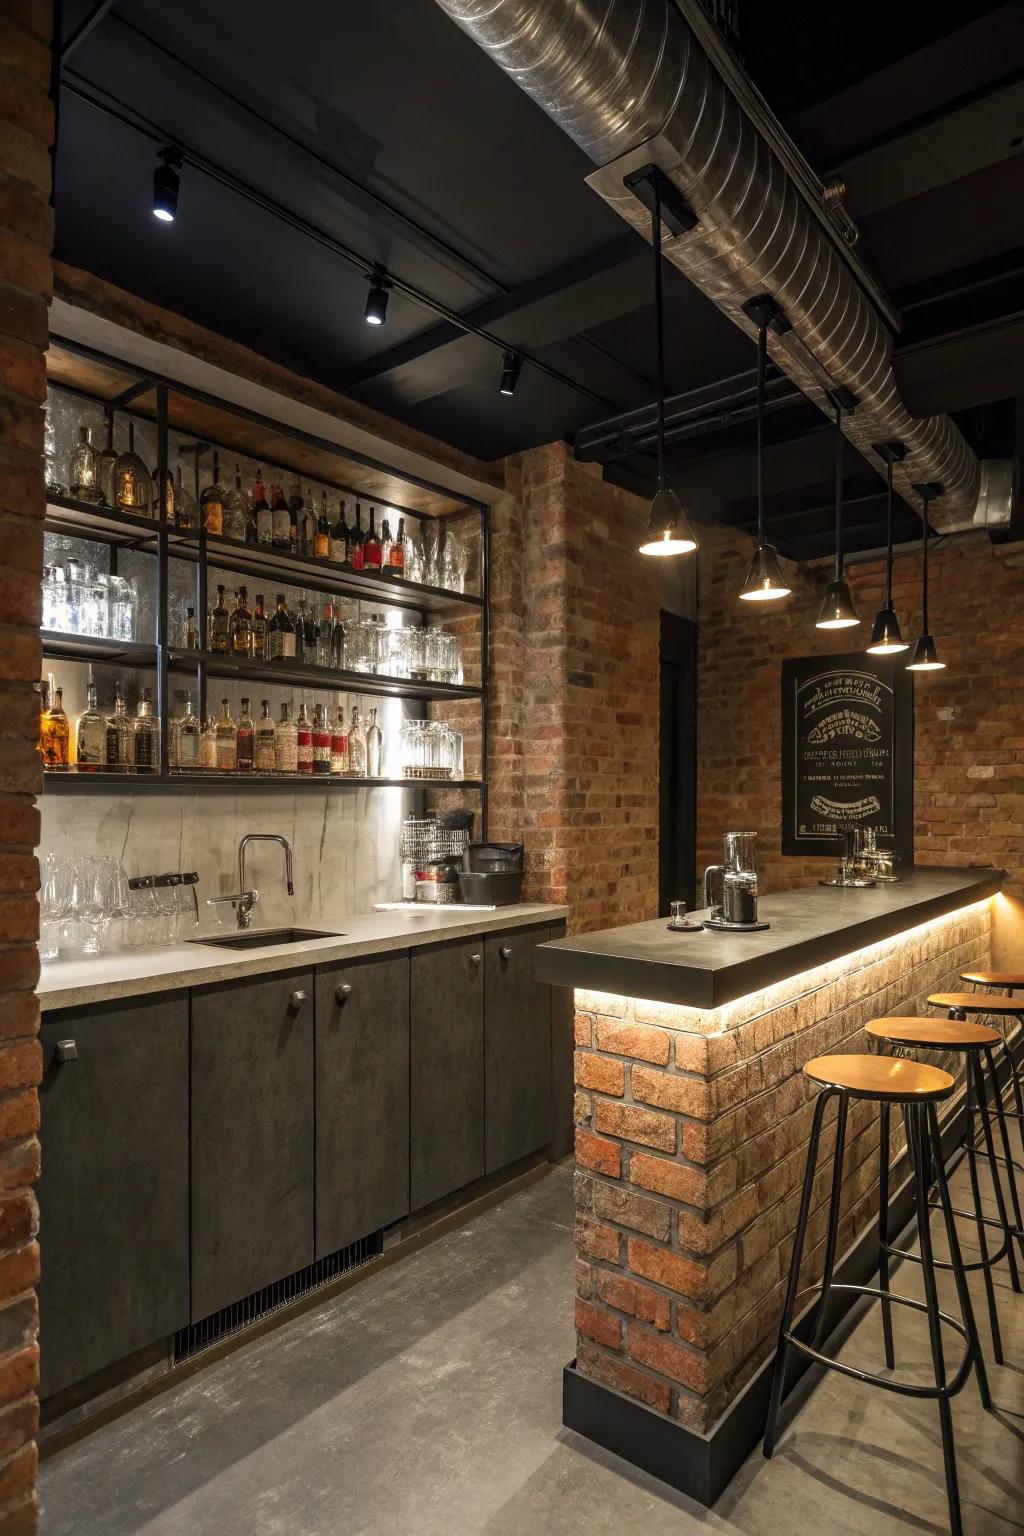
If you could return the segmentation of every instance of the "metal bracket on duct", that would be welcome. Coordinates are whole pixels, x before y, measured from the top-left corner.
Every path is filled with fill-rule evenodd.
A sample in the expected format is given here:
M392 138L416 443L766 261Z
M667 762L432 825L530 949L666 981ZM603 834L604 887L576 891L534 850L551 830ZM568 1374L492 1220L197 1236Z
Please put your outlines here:
M909 504L920 511L913 483L941 482L943 499L931 508L932 525L945 532L980 526L992 529L1009 526L1012 496L982 495L982 466L949 416L913 419L900 397L892 365L891 306L849 247L841 241L825 209L823 190L727 53L713 63L719 47L696 0L436 0L601 168L586 180L646 239L650 239L650 214L624 184L625 175L653 162L671 179L697 217L695 228L664 240L664 254L752 338L756 332L741 308L748 299L768 291L792 325L786 335L769 337L770 356L809 398L831 414L825 392L843 386L857 398L857 409L844 417L844 432L866 459L884 472L871 444L900 439L908 451L893 480Z

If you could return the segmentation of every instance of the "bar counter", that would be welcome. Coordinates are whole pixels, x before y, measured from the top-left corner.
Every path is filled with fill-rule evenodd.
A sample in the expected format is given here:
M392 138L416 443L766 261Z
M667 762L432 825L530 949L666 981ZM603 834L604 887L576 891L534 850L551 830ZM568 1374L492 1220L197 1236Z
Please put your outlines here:
M801 1070L807 1059L827 1052L867 1050L863 1027L872 1017L928 1014L928 994L957 988L961 970L990 965L992 910L1004 874L1001 870L918 868L897 884L864 890L811 887L761 899L759 915L772 926L757 933L672 933L665 919L549 943L536 952L539 979L575 989L575 1041L577 1354L564 1376L564 1423L706 1503L712 1503L760 1436L815 1094ZM872 1105L851 1105L844 1167L839 1280L869 1283L877 1248L878 1125ZM820 1277L832 1147L831 1114L826 1124L806 1246L805 1287ZM894 1231L908 1190L899 1139L892 1136Z

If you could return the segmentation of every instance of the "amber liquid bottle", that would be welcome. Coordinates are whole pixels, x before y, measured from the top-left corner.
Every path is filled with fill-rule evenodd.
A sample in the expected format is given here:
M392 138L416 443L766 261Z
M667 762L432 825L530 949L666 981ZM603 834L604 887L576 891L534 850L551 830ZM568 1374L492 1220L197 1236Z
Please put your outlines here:
M375 509L371 507L369 529L363 542L363 565L366 570L381 571L383 560L382 545L377 533L375 523Z
M265 608L264 598L263 594L257 594L255 601L255 608L252 619L252 649L251 653L254 659L261 660L265 658L267 653L267 631L268 623Z
M249 710L249 698L242 698L241 703L241 714L237 723L236 746L236 771L248 773L253 771L254 763L255 726Z
M362 519L361 506L357 501L355 513L355 525L351 532L350 551L350 560L353 571L363 571L365 567L364 554L364 545L365 535L362 529Z
M48 770L67 771L70 766L70 723L62 705L62 687L55 686L52 673L44 687L44 706L41 716L40 747L44 768Z

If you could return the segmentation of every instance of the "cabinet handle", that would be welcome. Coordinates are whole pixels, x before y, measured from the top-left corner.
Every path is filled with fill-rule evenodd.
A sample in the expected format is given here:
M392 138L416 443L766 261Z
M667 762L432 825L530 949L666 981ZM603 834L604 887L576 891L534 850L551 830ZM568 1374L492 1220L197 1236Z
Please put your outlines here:
M290 999L290 1008L296 1012L304 1005L307 1000L307 995L306 991L301 989L292 992Z
M78 1059L77 1044L75 1039L65 1039L56 1042L55 1053L56 1060L61 1063Z
M472 963L477 966L481 964L482 957L480 953L473 953L470 957Z
M512 952L511 946L507 945L503 945L499 947L499 952L501 959L506 961L511 958Z
M352 992L352 988L350 984L346 983L337 986L335 990L335 999L338 1004L344 1004Z

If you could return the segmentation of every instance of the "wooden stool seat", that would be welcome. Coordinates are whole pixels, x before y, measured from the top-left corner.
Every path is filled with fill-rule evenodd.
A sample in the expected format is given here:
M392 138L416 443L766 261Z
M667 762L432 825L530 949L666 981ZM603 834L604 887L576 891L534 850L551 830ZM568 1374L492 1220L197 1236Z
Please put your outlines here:
M827 1087L847 1093L854 1097L886 1102L921 1103L943 1100L953 1092L954 1078L942 1069L908 1060L864 1054L837 1054L817 1057L807 1062L803 1069L805 1075Z
M975 970L960 972L960 979L965 982L984 986L1009 988L1024 987L1024 972Z
M980 1050L1000 1043L1002 1038L998 1031L988 1026L964 1021L914 1017L889 1017L869 1021L865 1027L865 1032L874 1038L898 1045L905 1045L923 1049L954 1050Z
M1000 1015L1013 1015L1024 1014L1024 999L1002 994L966 993L940 993L929 996L928 1005L967 1012Z

